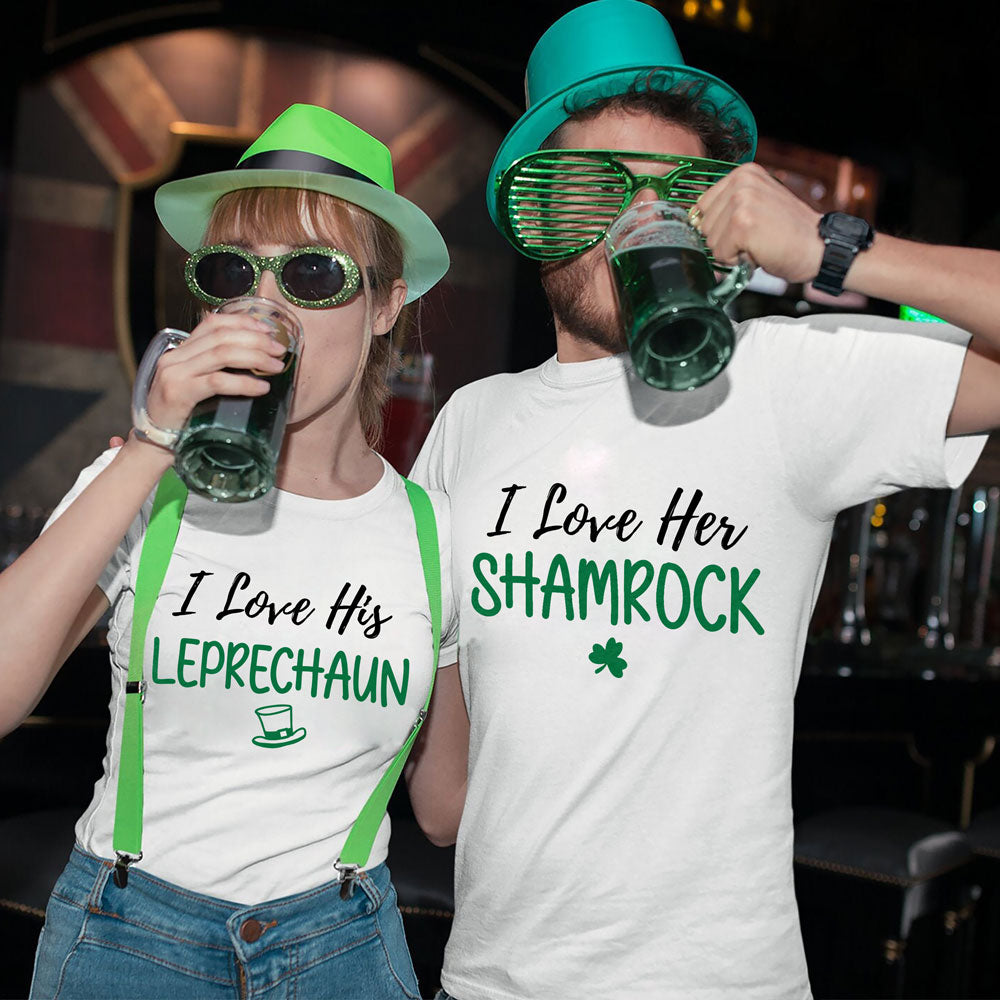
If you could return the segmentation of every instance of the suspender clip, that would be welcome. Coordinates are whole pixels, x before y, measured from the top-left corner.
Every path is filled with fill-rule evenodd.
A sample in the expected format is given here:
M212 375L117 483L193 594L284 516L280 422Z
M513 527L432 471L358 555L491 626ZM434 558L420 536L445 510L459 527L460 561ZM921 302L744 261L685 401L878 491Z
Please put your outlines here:
M122 889L126 888L128 880L128 866L142 859L142 851L137 855L133 855L126 852L116 851L116 861L114 867L113 879L116 886Z
M127 681L125 688L126 694L139 694L141 703L145 703L146 685L144 681Z
M347 864L341 863L339 859L333 864L338 873L338 879L341 884L340 894L341 900L349 900L353 895L356 881L360 871L360 866L356 864Z

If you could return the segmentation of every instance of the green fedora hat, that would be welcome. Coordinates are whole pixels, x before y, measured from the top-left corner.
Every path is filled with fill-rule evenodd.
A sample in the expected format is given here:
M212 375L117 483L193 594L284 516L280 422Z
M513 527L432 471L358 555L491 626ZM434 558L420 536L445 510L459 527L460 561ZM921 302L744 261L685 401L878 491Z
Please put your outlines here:
M638 0L596 0L573 9L557 20L540 38L529 57L525 79L526 110L503 141L488 174L487 203L491 217L496 224L496 183L507 167L521 156L539 149L543 141L577 109L593 101L625 93L635 82L648 78L647 87L666 91L683 82L699 82L705 84L705 96L727 120L735 120L747 130L752 145L744 160L752 159L756 146L758 130L748 105L732 87L714 76L685 65L669 22L653 7Z
M407 303L421 296L445 275L450 262L445 242L431 219L413 203L395 192L390 151L384 144L354 124L325 108L297 103L282 113L243 154L235 169L170 181L155 191L155 207L161 222L172 238L190 253L200 247L214 206L220 197L234 190L263 187L297 188L328 193L368 210L391 224L401 238L404 260L402 276L407 285Z

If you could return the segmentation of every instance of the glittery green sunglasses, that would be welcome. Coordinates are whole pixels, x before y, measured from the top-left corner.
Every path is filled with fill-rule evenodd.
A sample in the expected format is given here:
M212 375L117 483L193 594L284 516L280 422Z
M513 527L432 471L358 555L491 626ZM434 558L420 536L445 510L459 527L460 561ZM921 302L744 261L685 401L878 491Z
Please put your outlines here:
M658 197L689 209L703 192L735 168L738 164L692 157L609 150L552 149L530 153L511 164L497 180L497 213L502 232L520 253L537 260L560 260L590 249L604 237L609 226L641 188L652 187ZM621 160L625 159L667 164L664 174L633 173Z
M359 288L360 270L355 261L343 251L329 247L313 246L299 248L277 257L261 257L241 247L229 245L212 245L198 249L189 257L185 266L185 277L188 287L195 296L214 306L230 299L254 294L264 271L270 271L274 276L280 290L288 301L303 308L320 309L334 306L349 300Z

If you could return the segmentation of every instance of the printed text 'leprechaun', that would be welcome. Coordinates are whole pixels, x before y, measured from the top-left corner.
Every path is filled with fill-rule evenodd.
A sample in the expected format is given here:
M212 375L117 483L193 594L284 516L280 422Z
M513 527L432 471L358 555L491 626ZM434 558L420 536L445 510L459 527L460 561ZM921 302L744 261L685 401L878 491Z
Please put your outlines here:
M151 679L153 684L164 685L178 684L185 688L204 688L210 684L233 688L245 688L257 694L303 692L313 698L337 698L388 705L390 696L399 706L405 703L409 677L410 661L404 657L399 677L389 660L369 654L351 656L340 650L331 653L315 647L311 650L190 638L181 638L175 657L161 651L159 636L153 639Z

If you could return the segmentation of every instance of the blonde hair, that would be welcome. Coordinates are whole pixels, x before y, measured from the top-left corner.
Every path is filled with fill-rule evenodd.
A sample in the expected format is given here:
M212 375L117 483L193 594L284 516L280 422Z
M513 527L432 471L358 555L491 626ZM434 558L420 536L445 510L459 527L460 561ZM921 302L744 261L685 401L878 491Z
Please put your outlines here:
M356 377L358 410L365 439L371 448L378 448L383 438L383 408L390 395L390 379L397 363L393 339L400 343L407 333L412 318L412 306L404 306L392 330L384 336L372 336L371 323L374 308L386 303L393 281L403 275L403 248L396 230L380 217L347 201L325 193L293 188L252 188L226 193L215 205L206 230L204 244L247 242L305 245L318 238L348 252L361 268L363 292L366 300L366 326L368 334Z

